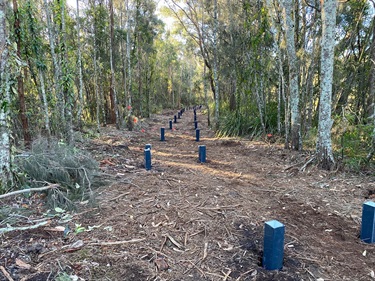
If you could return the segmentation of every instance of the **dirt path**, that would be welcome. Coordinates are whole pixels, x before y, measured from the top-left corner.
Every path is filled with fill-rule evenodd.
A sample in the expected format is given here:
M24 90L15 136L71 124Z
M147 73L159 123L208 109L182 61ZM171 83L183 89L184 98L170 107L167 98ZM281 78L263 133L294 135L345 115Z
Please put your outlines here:
M305 172L299 172L293 165L307 160L309 155L286 151L277 145L240 139L216 139L206 125L205 116L198 111L199 126L201 130L201 142L195 141L192 111L186 111L172 131L168 130L168 122L174 112L156 116L135 132L117 131L111 128L105 128L102 137L91 142L86 146L101 163L102 172L112 176L113 184L99 190L98 206L76 217L76 221L90 230L64 238L58 233L45 233L41 230L4 236L3 249L14 239L26 239L26 244L42 239L48 251L29 262L46 273L59 266L60 270L87 280L294 280L374 280L375 262L375 246L362 243L358 238L362 205L367 195L375 190L373 179L349 174L337 173L330 174L312 168ZM284 266L282 271L264 271L261 265L264 222L275 218L286 225ZM151 172L143 168L143 148L146 143L151 143L153 164ZM207 163L198 163L198 145L207 145ZM64 251L63 247L80 240L85 244L77 251ZM160 142L160 126L166 126L166 142ZM52 251L52 243L57 251Z

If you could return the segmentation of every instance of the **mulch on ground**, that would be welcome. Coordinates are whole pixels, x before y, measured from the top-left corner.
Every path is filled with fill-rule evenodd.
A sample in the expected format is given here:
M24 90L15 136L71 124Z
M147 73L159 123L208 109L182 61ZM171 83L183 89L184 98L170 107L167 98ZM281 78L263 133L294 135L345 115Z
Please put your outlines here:
M92 153L100 165L102 176L109 183L97 189L96 206L86 206L78 213L72 215L72 220L65 224L56 218L51 220L50 225L32 230L10 232L2 235L0 247L0 265L16 280L54 280L59 272L80 280L239 280L375 280L375 245L364 244L359 238L362 204L375 193L374 179L368 176L337 171L330 173L310 166L304 172L299 169L310 157L309 152L294 152L283 149L281 144L256 141L240 138L217 138L207 126L206 117L201 111L197 111L201 138L200 142L195 141L193 114L192 110L185 112L173 129L169 131L168 121L176 113L169 111L140 122L135 131L117 130L110 126L102 129L100 138L85 141L81 146ZM267 271L262 268L263 232L264 222L274 219L282 222L286 226L284 264L282 271ZM152 144L152 170L146 171L143 165L143 150L146 143ZM198 145L207 145L207 163L198 163ZM78 224L86 230L81 232L72 232L66 235L58 227L67 225L76 230ZM166 127L166 142L160 142L160 127ZM0 272L0 280L11 280Z

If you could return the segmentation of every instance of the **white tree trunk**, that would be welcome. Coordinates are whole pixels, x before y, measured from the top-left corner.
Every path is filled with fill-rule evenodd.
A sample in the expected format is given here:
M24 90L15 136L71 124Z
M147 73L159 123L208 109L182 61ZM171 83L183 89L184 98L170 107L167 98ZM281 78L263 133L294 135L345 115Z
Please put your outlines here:
M10 143L9 109L10 102L9 85L9 73L7 69L8 55L7 45L6 20L6 14L5 16L6 7L5 0L0 0L0 101L1 99L0 108L0 192L5 191L7 186L12 184L11 162Z
M318 140L317 138L317 154L318 160L321 166L326 169L331 169L335 162L332 151L331 138L331 130L333 122L331 118L332 87L333 74L334 58L335 33L336 15L337 4L335 0L324 0L322 4L322 11L321 15L322 21L321 71L321 83L319 109Z
M284 25L287 51L289 66L289 81L290 101L290 105L291 129L291 133L292 149L297 150L301 150L302 146L300 118L299 100L298 69L298 64L295 46L294 21L292 17L293 5L293 1L289 0L284 0L283 3Z
M48 34L50 47L51 56L54 68L54 78L55 92L57 99L58 103L59 117L61 122L65 123L65 113L63 103L64 105L63 98L63 94L61 90L60 80L61 72L61 67L58 60L56 53L54 39L55 41L55 34L54 29L51 18L51 13L49 5L47 0L44 0L44 8L46 13L47 25Z
M40 81L40 89L42 97L44 114L45 123L45 127L47 132L48 139L51 135L50 126L49 114L48 103L45 89L44 74L41 68L39 66L38 68L38 73Z

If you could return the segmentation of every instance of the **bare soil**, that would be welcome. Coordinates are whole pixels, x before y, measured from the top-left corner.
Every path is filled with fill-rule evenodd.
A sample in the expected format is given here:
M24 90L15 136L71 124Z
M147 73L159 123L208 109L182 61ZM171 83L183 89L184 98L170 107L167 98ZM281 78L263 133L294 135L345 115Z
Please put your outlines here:
M201 137L200 143L195 141L193 114L191 110L184 113L172 130L168 130L168 122L175 112L169 111L142 122L135 131L117 130L111 127L103 128L101 137L84 142L81 147L90 151L99 162L104 178L110 183L96 190L97 202L95 206L86 206L73 216L73 220L64 225L56 218L51 218L49 224L33 230L7 232L1 236L0 253L0 265L15 280L65 280L62 271L76 280L169 280L173 281L224 280L375 280L375 245L363 243L359 238L362 204L373 197L375 190L374 178L367 175L353 174L340 171L327 172L310 165L304 172L299 169L311 158L309 152L295 152L286 150L279 144L236 138L216 138L207 125L206 116L197 111ZM264 223L275 218L286 226L283 269L279 271L265 271L262 266L263 234ZM143 165L144 156L143 150L146 143L152 144L152 170L146 171ZM207 145L207 163L198 163L198 145ZM38 200L34 198L33 211L42 215L45 211L43 205L37 205ZM166 142L160 142L160 127L166 127ZM65 235L57 226L68 226L74 231ZM19 197L6 204L22 204L24 199ZM0 280L12 280L7 277L0 270ZM76 224L80 224L86 231L78 233Z

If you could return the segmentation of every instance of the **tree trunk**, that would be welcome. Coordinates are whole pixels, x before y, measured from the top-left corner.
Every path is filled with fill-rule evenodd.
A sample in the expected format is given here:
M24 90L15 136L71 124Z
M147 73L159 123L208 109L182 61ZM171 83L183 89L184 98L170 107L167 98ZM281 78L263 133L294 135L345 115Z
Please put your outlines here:
M46 12L47 26L49 40L51 56L54 68L54 80L55 92L57 99L57 104L60 124L65 128L65 114L64 107L63 96L60 83L61 69L56 52L55 44L54 39L55 41L55 34L51 18L51 13L49 5L47 0L44 0L45 12Z
M6 5L5 0L0 0L0 96L2 101L0 105L0 192L4 192L8 186L10 186L13 184L13 180L11 170L11 160L10 137L9 112L10 99L9 86L9 75L7 63L8 59L7 39L6 24Z
M219 128L219 110L220 102L219 91L218 70L218 48L217 44L218 28L218 9L217 0L214 0L214 23L213 40L214 56L213 71L215 90L215 129L218 130Z
M132 80L131 55L130 50L131 46L130 37L131 28L130 23L130 15L129 0L127 0L126 3L127 14L126 31L127 32L126 37L126 49L127 71L127 88L125 89L127 93L127 128L131 131L133 128L133 124L131 116L132 114L132 95L131 90Z
M51 134L50 125L49 114L48 103L45 88L44 78L44 74L41 68L39 66L38 71L40 82L40 89L42 97L43 107L44 111L45 127L47 133L47 137L50 138Z
M294 22L292 15L293 2L289 0L284 0L283 3L284 25L285 31L286 45L288 57L289 67L289 83L290 99L290 103L291 131L291 148L294 150L301 150L302 146L300 118L299 99L299 81L298 64L295 45Z
M115 85L115 73L113 59L113 55L114 33L114 17L113 4L113 0L110 0L109 4L110 6L110 47L109 45L110 51L110 57L111 79L110 88L111 110L111 121L115 123L117 129L120 129L120 123L118 111L117 97Z
M77 0L76 2L77 8L76 7L77 16L76 14L77 28L77 43L78 63L79 83L78 91L79 95L79 101L77 114L78 128L81 129L82 125L82 121L83 101L83 85L82 64L81 48L80 35L80 28L79 7L79 0Z
M23 135L26 146L31 142L31 136L29 130L28 120L26 114L26 105L25 100L24 87L23 78L20 72L17 78L17 87L19 102L20 109L19 113L23 130ZM14 22L14 30L16 39L17 49L17 56L21 61L21 48L22 40L20 30L20 17L19 13L17 0L13 0Z
M321 86L320 93L319 114L318 135L316 152L318 161L322 168L329 170L332 168L335 163L332 150L331 139L331 130L333 122L331 118L332 87L333 74L334 58L335 33L336 15L336 0L324 0L322 4L322 35L321 58Z

